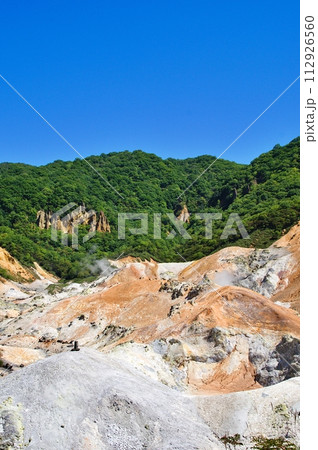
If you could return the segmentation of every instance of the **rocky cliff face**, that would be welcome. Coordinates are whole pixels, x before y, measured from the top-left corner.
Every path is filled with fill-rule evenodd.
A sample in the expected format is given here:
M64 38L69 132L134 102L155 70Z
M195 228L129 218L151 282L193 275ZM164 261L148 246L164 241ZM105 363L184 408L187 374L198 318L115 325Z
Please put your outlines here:
M33 281L35 278L34 274L29 270L25 268L6 250L0 247L0 267L4 272L6 274L13 279L21 281ZM1 277L1 271L0 273L0 279Z
M190 214L186 205L184 205L181 210L177 217L177 219L185 223L190 223Z
M101 232L111 232L110 224L109 224L108 220L103 211L100 211L99 218L97 224L96 231Z
M60 217L56 217L50 212L46 212L42 210L38 211L36 221L37 225L42 229L48 229L52 227L65 233L72 233L75 226L82 225L90 225L89 232L94 232L96 231L106 233L111 232L109 221L102 210L98 215L93 211L86 211L85 205L81 205L80 207L61 218Z

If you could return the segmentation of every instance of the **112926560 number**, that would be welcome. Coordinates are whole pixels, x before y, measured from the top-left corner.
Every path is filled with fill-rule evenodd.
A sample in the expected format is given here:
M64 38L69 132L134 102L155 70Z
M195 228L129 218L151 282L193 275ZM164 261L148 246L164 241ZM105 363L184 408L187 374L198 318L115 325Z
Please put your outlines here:
M305 70L304 72L307 77L303 80L306 82L314 82L314 78L315 60L314 53L315 35L314 31L315 27L314 22L314 16L306 16L305 19Z

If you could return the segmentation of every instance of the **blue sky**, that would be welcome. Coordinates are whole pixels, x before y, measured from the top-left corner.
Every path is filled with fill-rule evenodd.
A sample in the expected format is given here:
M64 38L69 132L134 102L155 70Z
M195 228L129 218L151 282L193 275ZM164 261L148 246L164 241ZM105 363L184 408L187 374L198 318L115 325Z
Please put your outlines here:
M0 33L2 46L1 74L84 156L115 151L140 149L165 157L192 157L202 154L219 155L299 74L299 4L295 1L198 1L65 1L1 1ZM78 156L0 79L0 160L41 165L58 159L71 160ZM278 143L282 145L299 135L299 81L282 97L224 154L224 158L245 163Z

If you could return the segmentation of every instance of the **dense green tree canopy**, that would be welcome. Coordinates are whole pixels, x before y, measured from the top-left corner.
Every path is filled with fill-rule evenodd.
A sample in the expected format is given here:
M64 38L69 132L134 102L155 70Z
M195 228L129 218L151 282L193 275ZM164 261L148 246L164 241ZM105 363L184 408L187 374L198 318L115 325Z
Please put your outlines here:
M57 161L45 166L36 167L24 164L0 163L0 245L26 265L32 265L34 260L59 276L67 279L90 276L92 260L107 257L115 258L122 254L167 261L199 258L227 245L267 246L299 220L299 137L283 147L277 145L270 151L259 156L248 165L243 165L206 155L182 160L169 158L164 160L153 154L148 154L141 151L113 153L90 157L86 160L99 172L100 176L83 160L77 159L71 162ZM97 233L95 237L75 250L51 240L50 231L39 229L36 225L37 210L55 211L71 202L78 204L85 203L86 209L103 210L108 218L112 228L112 233ZM149 233L145 235L127 235L125 240L117 239L117 215L121 212L151 212L149 219ZM190 222L186 227L191 235L192 240L184 240L179 234L173 239L166 239L173 227L166 214L180 210L185 203L192 214ZM251 239L242 239L239 234L230 236L227 240L219 240L229 213L239 213ZM193 213L222 212L223 219L213 223L213 239L206 240L203 222L195 218ZM153 239L153 213L162 213L162 239ZM209 169L192 185L199 175L210 165ZM122 198L110 187L108 182L120 193ZM83 226L80 231L83 236L87 230Z

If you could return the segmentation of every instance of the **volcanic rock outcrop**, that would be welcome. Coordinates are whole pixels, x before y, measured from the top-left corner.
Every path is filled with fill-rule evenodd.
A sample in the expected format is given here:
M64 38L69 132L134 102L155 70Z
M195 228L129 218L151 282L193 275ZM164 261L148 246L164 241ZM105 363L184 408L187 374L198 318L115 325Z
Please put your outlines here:
M225 248L211 255L194 262L181 271L178 277L180 281L197 282L204 276L217 286L226 286L228 285L245 287L261 294L279 304L283 304L294 309L299 312L299 255L300 225L297 224L284 236L268 248L263 250L259 249L234 247Z
M186 204L184 204L182 208L177 217L177 219L185 223L190 223L190 214L189 212Z
M89 232L93 232L98 231L98 232L107 233L111 232L110 224L104 212L101 210L98 216L94 210L87 211L84 204L62 217L56 216L50 212L46 212L42 210L38 211L36 221L37 225L42 229L48 229L52 227L65 233L72 233L77 225L90 225Z
M110 225L107 218L104 213L103 211L100 211L99 217L96 228L96 231L101 232L111 232Z

